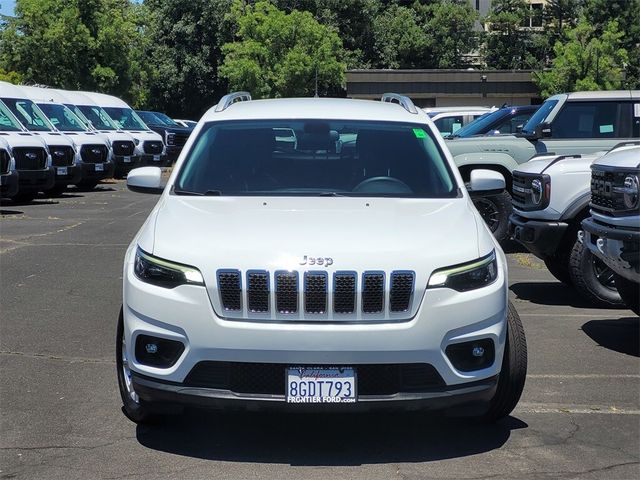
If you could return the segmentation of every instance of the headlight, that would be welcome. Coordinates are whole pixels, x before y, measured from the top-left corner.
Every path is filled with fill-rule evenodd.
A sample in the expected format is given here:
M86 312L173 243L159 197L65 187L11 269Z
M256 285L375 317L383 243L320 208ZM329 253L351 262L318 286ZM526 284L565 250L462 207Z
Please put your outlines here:
M624 191L623 198L625 207L630 210L634 209L638 206L638 202L640 197L640 183L637 175L627 175L624 181Z
M531 186L531 194L532 202L536 205L540 205L542 201L544 193L544 187L541 180L537 179L533 179Z
M175 135L176 134L167 132L165 140L166 140L166 145L174 145L175 143Z
M497 279L498 273L497 258L494 250L490 254L475 261L463 264L436 270L431 276L428 283L429 288L443 287L452 289L461 292L477 289L491 284Z
M134 142L136 146L140 144L140 140L136 138L134 138Z
M137 248L134 264L134 273L141 281L165 288L174 288L183 284L199 285L204 286L204 281L202 275L199 270L193 267L167 261L150 255L139 248Z

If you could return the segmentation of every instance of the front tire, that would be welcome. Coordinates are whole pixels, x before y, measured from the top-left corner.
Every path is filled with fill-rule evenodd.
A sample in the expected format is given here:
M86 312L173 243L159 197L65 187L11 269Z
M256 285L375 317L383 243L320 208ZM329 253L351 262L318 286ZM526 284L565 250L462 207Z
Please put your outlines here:
M509 217L512 211L512 200L509 192L503 192L499 194L487 196L472 196L473 203L487 225L496 239L500 242L506 239L508 235L508 231Z
M587 300L597 306L606 308L617 307L624 305L622 299L615 286L613 271L594 255L591 252L582 242L576 240L570 253L569 262L569 271L572 283L578 292Z
M118 321L116 336L116 364L118 385L123 405L122 409L125 415L132 421L139 424L150 424L157 423L159 419L158 415L151 412L142 399L141 400L135 392L131 380L131 372L128 366L129 357L124 340L124 330L123 309L121 308Z
M614 274L615 282L616 287L622 299L628 308L630 308L636 315L640 315L640 285L625 278L617 274Z
M524 330L518 314L513 304L509 301L507 319L507 335L501 370L498 380L498 384L496 392L490 403L487 413L483 417L483 421L494 422L508 416L516 406L521 396L525 384L527 368L527 348Z
M564 261L556 257L549 257L544 259L544 263L551 274L559 281L567 285L572 285L571 277L569 272L568 263L565 256Z

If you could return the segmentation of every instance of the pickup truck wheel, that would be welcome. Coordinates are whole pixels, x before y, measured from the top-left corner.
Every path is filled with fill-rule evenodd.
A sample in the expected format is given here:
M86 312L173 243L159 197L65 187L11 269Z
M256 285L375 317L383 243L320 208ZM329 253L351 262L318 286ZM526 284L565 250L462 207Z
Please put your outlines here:
M123 311L121 307L117 328L116 339L116 365L118 385L123 405L123 413L132 421L139 424L153 424L158 422L160 418L157 414L153 414L135 392L131 379L131 373L128 362L130 358L124 340Z
M569 270L572 282L577 291L586 299L595 305L602 307L616 307L624 305L620 295L616 289L613 271L599 259L591 253L589 249L580 242L577 239L570 253L569 264Z
M562 260L556 257L549 257L544 259L544 263L551 274L559 281L563 283L568 285L572 285L571 277L569 271L568 263L566 259Z
M525 385L527 366L527 348L524 330L518 314L514 306L509 301L507 319L507 334L501 369L496 392L490 403L489 409L482 418L485 421L494 422L509 415L518 403Z
M512 210L512 205L510 193L504 192L496 195L486 196L472 196L473 202L483 219L497 240L501 241L507 238L508 230L508 220Z
M635 314L640 315L640 285L629 280L619 275L614 274L615 282L616 287L623 301Z

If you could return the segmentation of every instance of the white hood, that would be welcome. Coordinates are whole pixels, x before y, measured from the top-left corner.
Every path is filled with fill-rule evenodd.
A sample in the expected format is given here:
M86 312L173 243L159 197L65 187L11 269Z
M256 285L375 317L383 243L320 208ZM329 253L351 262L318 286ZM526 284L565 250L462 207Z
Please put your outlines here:
M6 141L10 148L23 147L41 147L41 148L46 146L44 139L42 137L25 132L0 132L0 138L2 138Z

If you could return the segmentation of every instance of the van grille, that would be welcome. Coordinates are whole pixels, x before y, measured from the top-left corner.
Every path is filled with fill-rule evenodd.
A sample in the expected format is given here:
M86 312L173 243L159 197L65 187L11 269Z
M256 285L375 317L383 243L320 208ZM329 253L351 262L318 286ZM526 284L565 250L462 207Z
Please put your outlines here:
M72 147L67 145L63 145L59 146L49 146L53 166L63 167L66 166L72 166L74 163L75 153Z
M135 146L133 141L115 141L112 143L112 147L114 155L123 156L129 156L133 155L134 150Z
M145 153L148 154L152 154L157 155L162 154L163 148L163 143L160 141L145 141L143 144L143 148Z
M107 161L108 153L107 147L104 145L85 145L81 147L81 157L84 163L103 163Z
M46 152L43 148L35 147L17 147L13 149L14 158L16 163L16 170L42 170L46 168L47 158Z
M221 307L230 317L241 318L245 315L281 315L288 316L302 313L310 318L326 319L334 314L339 320L344 320L344 315L352 315L360 313L365 317L373 315L377 318L384 314L403 314L412 311L415 291L415 273L411 271L394 271L389 274L388 286L385 273L380 271L363 271L360 291L358 288L358 272L337 271L332 274L325 271L276 271L273 275L265 270L249 270L243 275L239 270L223 269L217 272L217 289Z
M5 174L9 173L9 167L10 159L8 151L4 150L5 149L0 149L0 172L1 174Z

